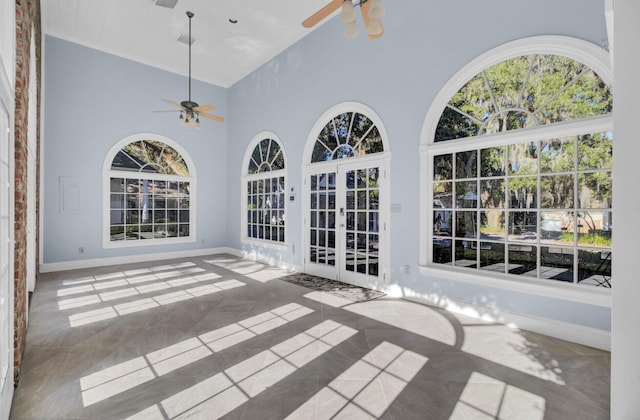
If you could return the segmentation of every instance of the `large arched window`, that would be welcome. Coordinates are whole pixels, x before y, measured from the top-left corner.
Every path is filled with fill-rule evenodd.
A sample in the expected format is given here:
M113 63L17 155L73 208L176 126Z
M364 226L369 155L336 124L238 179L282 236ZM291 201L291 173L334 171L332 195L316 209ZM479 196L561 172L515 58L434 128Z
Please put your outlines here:
M285 156L277 137L272 133L264 132L255 137L248 147L243 164L244 214L242 224L243 235L244 239L266 241L278 244L285 244L285 199L286 185Z
M480 57L455 77L438 98L439 115L432 113L425 124L423 135L429 138L422 150L423 175L429 185L423 192L426 225L423 257L427 265L492 275L499 273L533 281L551 281L611 288L612 246L612 157L613 143L611 78L606 65L608 58L597 48L581 41L546 37L510 44Z
M109 204L106 219L106 246L126 246L175 242L193 241L195 236L193 231L194 221L193 209L194 185L193 166L183 151L179 151L179 146L168 139L155 135L137 135L125 139L113 148L105 165L105 181Z

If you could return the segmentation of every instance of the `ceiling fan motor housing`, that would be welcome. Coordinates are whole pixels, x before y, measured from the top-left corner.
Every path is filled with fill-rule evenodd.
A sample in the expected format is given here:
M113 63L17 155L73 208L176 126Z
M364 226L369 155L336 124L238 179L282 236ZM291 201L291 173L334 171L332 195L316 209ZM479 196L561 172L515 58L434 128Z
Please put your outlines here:
M199 104L195 102L189 100L185 100L180 103L182 107L183 107L190 110L199 106Z

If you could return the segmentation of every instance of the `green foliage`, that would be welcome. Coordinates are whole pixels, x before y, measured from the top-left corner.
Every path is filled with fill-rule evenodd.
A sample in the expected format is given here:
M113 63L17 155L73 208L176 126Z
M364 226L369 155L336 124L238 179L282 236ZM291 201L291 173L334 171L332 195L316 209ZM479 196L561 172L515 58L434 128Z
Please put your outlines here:
M533 55L512 58L497 64L476 75L463 85L450 100L440 118L435 136L435 142L446 140L499 132L607 114L611 112L613 101L611 91L598 75L582 64L570 58L554 55Z
M612 238L603 236L597 233L588 233L586 234L580 234L577 242L581 245L588 245L602 247L612 247Z

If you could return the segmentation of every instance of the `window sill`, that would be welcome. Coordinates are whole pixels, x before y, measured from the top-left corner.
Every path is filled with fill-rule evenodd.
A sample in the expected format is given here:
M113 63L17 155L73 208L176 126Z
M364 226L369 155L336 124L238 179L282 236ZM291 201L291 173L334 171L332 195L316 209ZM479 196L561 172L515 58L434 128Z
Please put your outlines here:
M478 286L484 286L524 293L528 293L546 297L565 300L611 308L612 304L611 288L598 288L591 286L584 286L559 282L548 281L536 279L524 279L510 275L498 273L484 274L480 271L471 272L451 267L443 268L431 266L419 266L419 273L425 276L435 277L472 284Z
M242 238L241 241L242 245L247 245L269 249L284 250L288 249L288 244L285 242L275 242L267 240L263 240L250 238Z
M184 243L195 243L196 239L193 237L179 237L177 238L147 239L142 240L120 241L114 241L116 242L109 241L103 244L103 248L108 249L128 248L135 247L142 247L153 246L170 245Z

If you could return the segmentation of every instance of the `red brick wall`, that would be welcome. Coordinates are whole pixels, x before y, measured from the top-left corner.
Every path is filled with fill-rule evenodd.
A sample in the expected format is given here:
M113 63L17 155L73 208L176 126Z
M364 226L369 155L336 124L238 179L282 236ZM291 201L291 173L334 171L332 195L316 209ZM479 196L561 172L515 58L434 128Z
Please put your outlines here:
M40 92L41 80L40 68L41 58L41 23L40 0L16 0L16 74L15 97L15 252L15 265L14 269L15 285L15 319L15 347L14 370L16 383L19 377L27 330L27 281L26 277L27 235L27 189L28 125L28 106L37 106L36 136L39 144L40 134L40 110L41 96ZM37 85L37 104L29 104L29 90L32 31L34 37L37 74L35 78ZM38 163L36 187L36 196L39 197L39 165ZM40 150L39 145L36 154L36 162L39 162ZM35 231L39 232L38 226L34 226ZM37 214L36 221L40 220ZM38 209L38 203L34 203ZM36 252L38 247L36 243Z

